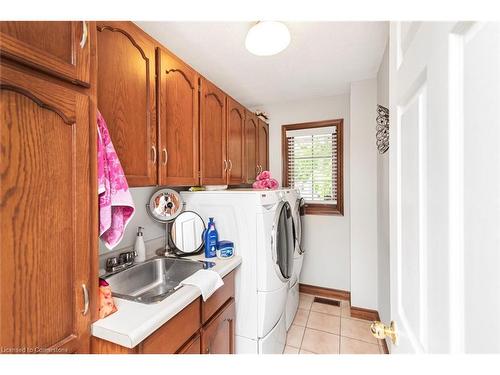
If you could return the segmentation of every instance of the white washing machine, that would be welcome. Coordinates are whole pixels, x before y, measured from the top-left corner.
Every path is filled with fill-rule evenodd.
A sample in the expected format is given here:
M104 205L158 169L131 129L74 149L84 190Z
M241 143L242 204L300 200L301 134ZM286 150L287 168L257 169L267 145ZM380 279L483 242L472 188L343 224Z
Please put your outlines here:
M300 197L300 192L296 189L291 189L288 196L288 200L292 210L293 222L294 244L295 242L293 261L293 271L289 283L289 289L287 298L285 320L287 330L289 329L293 321L297 311L299 303L299 289L300 273L302 268L304 253L304 248L302 240L302 227L304 199Z
M222 191L181 192L187 210L197 211L207 223L209 217L213 216L220 240L230 240L234 242L235 253L242 256L242 265L236 270L235 285L236 319L235 324L235 353L251 353L274 354L282 353L286 339L286 325L285 306L288 293L289 280L292 276L294 243L293 234L293 219L290 204L284 199L285 193L281 190L272 190L235 189Z

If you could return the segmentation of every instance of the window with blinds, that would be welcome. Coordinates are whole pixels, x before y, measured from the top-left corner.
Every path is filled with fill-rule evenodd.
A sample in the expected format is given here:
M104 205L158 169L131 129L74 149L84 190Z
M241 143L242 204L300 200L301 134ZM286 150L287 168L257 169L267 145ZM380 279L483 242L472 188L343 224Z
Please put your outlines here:
M284 125L282 130L284 150L284 173L283 180L285 185L299 190L306 203L306 213L329 214L343 214L342 173L342 119L315 123Z

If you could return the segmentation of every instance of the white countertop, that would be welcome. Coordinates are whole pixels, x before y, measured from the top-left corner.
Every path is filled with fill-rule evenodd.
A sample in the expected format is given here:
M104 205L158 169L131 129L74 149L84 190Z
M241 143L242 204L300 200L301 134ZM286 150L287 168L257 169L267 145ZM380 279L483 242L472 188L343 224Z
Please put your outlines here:
M145 304L117 298L114 298L118 311L105 318L94 322L91 327L91 331L93 336L103 339L128 348L133 348L150 335L201 295L200 290L193 286L185 285L170 296L160 302L152 304ZM241 256L236 255L229 259L222 259L214 258L206 259L202 256L185 257L191 259L210 261L217 264L211 269L219 273L223 277L239 266L241 263Z

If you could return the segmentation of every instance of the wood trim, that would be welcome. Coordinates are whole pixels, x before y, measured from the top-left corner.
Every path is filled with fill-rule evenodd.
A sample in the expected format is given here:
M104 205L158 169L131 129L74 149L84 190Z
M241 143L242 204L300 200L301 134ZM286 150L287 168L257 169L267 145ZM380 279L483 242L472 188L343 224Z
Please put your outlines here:
M386 354L390 354L389 352L387 343L385 339L383 340L382 341L382 347L385 355Z
M363 308L359 307L351 306L350 310L351 314L351 317L370 321L379 321L380 319L378 312L375 310Z
M299 292L304 293L310 294L318 296L336 299L350 301L351 295L349 291L340 290L328 288L305 284L299 283Z
M308 203L304 204L304 211L306 215L336 215L343 216L343 207L339 207L339 205L319 204ZM340 205L343 206L343 204Z
M337 188L338 200L337 205L329 204L321 204L307 203L304 208L305 215L344 215L344 186L343 171L344 167L343 156L344 149L343 145L344 141L343 128L343 119L334 119L332 120L328 120L312 122L282 125L282 131L281 135L282 143L282 179L284 187L289 187L288 174L288 144L286 140L286 130L295 130L336 126L337 128L337 144L338 154L337 158L338 184Z
M134 47L138 50L142 57L146 62L146 63L150 63L149 62L149 58L141 47L132 36L131 34L124 29L120 27L116 27L109 25L105 24L107 25L97 25L97 31L100 32L106 31L117 32L122 34L127 37ZM147 70L149 66L149 65L150 64L147 64ZM144 33L144 32L141 28L141 32Z
M90 265L90 291L90 304L91 308L90 313L91 322L96 322L99 318L99 236L99 215L98 198L94 193L98 187L97 176L97 126L90 126L89 134L90 160L90 218L90 252L91 256ZM89 90L90 96L90 119L91 124L96 122L97 116L97 42L96 21L89 21L88 26L89 34L87 43L90 43L90 86Z
M62 119L65 124L72 126L76 121L75 116L68 117L65 113L54 106L45 102L31 92L21 87L8 84L3 84L3 82L0 86L0 90L12 91L16 92L28 98L37 104L40 108L46 109L55 113Z

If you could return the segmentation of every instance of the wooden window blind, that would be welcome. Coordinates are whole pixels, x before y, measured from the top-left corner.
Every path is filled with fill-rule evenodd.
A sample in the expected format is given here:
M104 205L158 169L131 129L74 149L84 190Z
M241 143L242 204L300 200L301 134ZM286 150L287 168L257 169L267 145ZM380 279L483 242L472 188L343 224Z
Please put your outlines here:
M283 176L284 186L298 189L306 202L306 214L343 214L342 146L342 120L332 120L312 123L284 125L282 129L283 145Z

